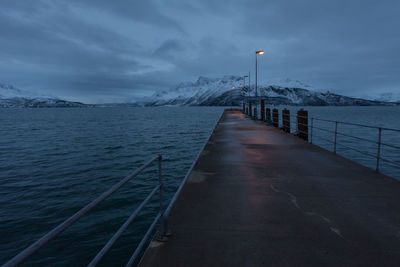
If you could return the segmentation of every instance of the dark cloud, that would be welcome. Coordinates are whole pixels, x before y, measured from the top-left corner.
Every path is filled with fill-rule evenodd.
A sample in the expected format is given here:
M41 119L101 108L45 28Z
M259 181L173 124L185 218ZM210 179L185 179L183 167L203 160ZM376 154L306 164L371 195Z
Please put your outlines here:
M163 28L171 28L183 33L185 32L183 27L171 16L163 13L161 9L162 6L156 1L152 0L140 1L122 0L118 1L100 0L92 1L70 0L65 0L66 3L71 3L84 9L92 9L97 10L103 12L111 13L116 16L122 17L125 19L137 22L149 23L158 27Z
M177 53L179 53L185 50L185 48L184 44L180 41L176 39L169 39L164 42L155 50L154 55L156 56L160 56L162 57L166 55L167 56L172 56Z
M298 1L277 0L219 1L170 0L130 1L32 0L22 1L2 0L0 13L0 82L15 84L22 88L88 102L106 102L130 100L136 96L149 95L155 90L168 88L179 82L192 80L201 75L214 77L229 74L243 75L249 71L254 72L254 50L262 48L267 52L259 60L259 76L260 82L287 77L304 81L316 87L350 95L376 95L384 91L400 91L400 58L398 50L400 46L400 37L397 33L400 23L397 12L400 8L400 2L394 0L390 1L353 0L345 1L310 0Z

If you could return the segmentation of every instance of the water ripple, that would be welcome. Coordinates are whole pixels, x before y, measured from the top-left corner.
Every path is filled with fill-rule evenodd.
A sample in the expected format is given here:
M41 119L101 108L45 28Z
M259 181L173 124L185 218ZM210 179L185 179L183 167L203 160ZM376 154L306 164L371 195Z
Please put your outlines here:
M0 263L4 262L95 198L112 185L131 173L138 167L156 154L162 154L166 197L170 197L187 171L201 146L208 136L222 109L218 108L200 108L106 108L84 109L28 109L2 110L0 117L2 124L0 131L0 236L5 237L0 244ZM155 166L141 174L108 199L86 217L44 248L28 264L36 265L70 266L87 264L90 260L111 235L133 211L157 183L158 177ZM132 245L138 242L157 211L158 200L156 195L153 200L143 211L141 215L126 232L121 240L104 260L104 264L122 265L125 261L126 255L132 254Z

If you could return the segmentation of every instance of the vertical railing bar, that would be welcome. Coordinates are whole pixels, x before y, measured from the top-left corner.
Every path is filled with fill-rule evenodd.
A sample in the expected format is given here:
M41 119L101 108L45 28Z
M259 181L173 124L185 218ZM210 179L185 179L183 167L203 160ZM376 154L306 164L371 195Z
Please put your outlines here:
M337 136L337 129L338 123L339 122L335 121L335 125L334 140L334 152L336 155L336 150Z
M381 149L381 140L382 132L382 128L378 128L378 144L377 153L377 157L376 172L379 172L380 157Z
M159 155L158 164L159 171L159 175L160 195L160 212L162 215L164 210L163 205L163 186L162 169L162 155Z
M311 118L311 125L310 129L311 127L310 132L310 142L312 145L313 139L313 126L314 118Z
M160 209L159 214L160 212L162 219L164 214L163 195L163 187L162 170L162 166L161 164L162 160L162 156L160 155L159 163L158 168L159 166L159 173L160 193ZM168 240L168 237L166 236L169 236L168 231L169 233L167 221L163 220L161 222L160 229L156 237L156 240L159 241L164 242Z

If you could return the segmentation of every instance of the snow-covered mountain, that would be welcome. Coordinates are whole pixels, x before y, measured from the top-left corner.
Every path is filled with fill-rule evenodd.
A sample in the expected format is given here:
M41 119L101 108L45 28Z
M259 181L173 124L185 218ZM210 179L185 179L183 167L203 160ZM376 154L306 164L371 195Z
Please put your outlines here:
M138 104L145 105L159 106L164 105L171 105L224 106L239 105L242 100L247 96L254 95L254 91L249 92L248 86L243 86L243 77L235 76L225 76L222 78L212 78L200 77L195 83L181 83L176 87L169 90L160 91ZM258 86L258 95L266 100L270 104L301 105L338 105L342 106L349 105L387 105L388 103L381 101L375 101L348 97L328 92L319 91L311 86L296 80L285 79L267 82Z
M177 87L167 90L155 93L150 99L153 105L201 105L206 102L216 98L229 91L236 91L243 86L243 77L231 76L226 76L222 78L208 78L200 76L196 82L192 83L180 83Z
M11 85L4 84L0 84L0 107L12 108L33 107L83 107L87 105L77 102L72 102L52 97L45 96L31 93L17 88Z

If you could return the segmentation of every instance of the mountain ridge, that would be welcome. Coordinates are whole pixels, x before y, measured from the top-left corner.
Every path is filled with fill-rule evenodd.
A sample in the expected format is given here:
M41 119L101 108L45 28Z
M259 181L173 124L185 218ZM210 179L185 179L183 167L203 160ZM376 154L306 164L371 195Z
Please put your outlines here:
M136 105L153 106L164 106L168 105L177 106L231 106L240 105L241 102L254 94L253 90L249 90L248 86L243 86L243 77L230 75L219 78L208 78L201 75L197 81L181 83L173 88L154 93L152 96L137 102ZM372 105L396 105L397 103L350 97L337 94L327 91L323 92L314 88L310 85L304 83L298 80L285 79L272 82L268 85L263 84L258 87L259 97L267 100L269 104L296 105L329 106ZM252 100L256 97L250 97Z
M55 97L45 96L24 91L12 85L6 84L0 84L0 108L32 108L55 107L86 107L87 105L80 102L74 102L60 99Z

